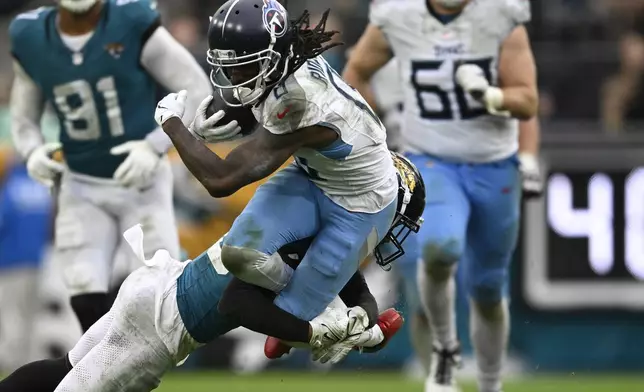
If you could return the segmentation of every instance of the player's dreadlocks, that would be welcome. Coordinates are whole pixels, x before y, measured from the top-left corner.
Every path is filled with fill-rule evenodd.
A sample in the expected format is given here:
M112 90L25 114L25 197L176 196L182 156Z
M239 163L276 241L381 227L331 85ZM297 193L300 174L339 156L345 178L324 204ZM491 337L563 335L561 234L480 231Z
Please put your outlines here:
M323 14L318 24L314 28L310 28L310 14L306 9L298 19L291 21L291 26L293 30L293 51L294 55L289 64L289 74L293 73L309 59L313 58L332 48L344 44L341 42L327 44L338 31L325 31L326 24L330 9L327 9Z

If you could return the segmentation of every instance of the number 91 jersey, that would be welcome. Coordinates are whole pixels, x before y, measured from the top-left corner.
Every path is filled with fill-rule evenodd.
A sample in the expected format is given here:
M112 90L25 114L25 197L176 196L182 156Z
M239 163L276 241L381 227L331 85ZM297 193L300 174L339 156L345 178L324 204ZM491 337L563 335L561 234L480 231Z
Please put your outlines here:
M528 0L472 0L454 20L444 23L428 7L425 0L390 0L373 3L371 7L370 22L381 29L399 63L405 98L404 107L403 136L406 147L412 152L428 154L455 160L473 162L488 162L507 158L518 150L518 122L514 119L489 115L482 104L472 99L455 81L455 71L460 64L475 64L481 68L492 85L498 85L498 62L501 45L516 26L530 21L530 8Z
M295 73L273 88L269 96L259 105L253 108L253 113L260 124L273 134L288 134L312 126L321 126L334 130L339 136L331 145L319 149L303 148L294 153L295 162L323 192L337 204L353 212L375 213L381 211L395 199L398 187L396 170L386 144L386 132L381 122L359 93L346 84L343 80L322 57L307 60Z
M56 112L61 128L60 137L67 166L74 172L97 177L110 178L127 155L110 155L110 148L130 140L140 140L157 127L153 115L156 104L156 82L141 65L141 53L145 43L159 25L159 15L149 0L105 0L100 21L92 35L81 50L75 53L64 43L57 27L57 9L53 7L43 7L17 16L10 25L11 50L14 57Z

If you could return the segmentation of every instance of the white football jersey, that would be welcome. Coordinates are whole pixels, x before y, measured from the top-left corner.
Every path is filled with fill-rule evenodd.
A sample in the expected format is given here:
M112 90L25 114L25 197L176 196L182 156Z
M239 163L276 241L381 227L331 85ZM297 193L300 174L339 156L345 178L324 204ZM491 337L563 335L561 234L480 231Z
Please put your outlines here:
M389 148L397 150L401 147L401 130L403 115L403 108L404 96L399 77L399 71L397 61L395 58L390 61L372 77L371 84L378 109L382 115L382 119L387 132L387 141Z
M256 118L269 132L276 134L287 134L312 126L322 126L335 130L340 137L331 145L321 149L302 148L294 154L297 165L308 173L312 181L336 203L350 211L372 213L381 211L396 198L398 187L396 171L386 143L386 131L378 118L359 93L346 84L322 57L318 57L309 60L283 82L274 88L267 99L252 110Z
M379 27L386 37L399 63L401 80L405 96L404 105L403 136L406 148L412 152L425 153L454 160L474 162L488 162L506 158L518 151L518 120L489 115L483 105L472 99L455 81L455 72L459 64L475 64L482 68L492 85L496 85L498 77L498 59L501 45L515 27L530 20L530 6L528 0L472 0L459 16L444 25L428 8L426 0L393 0L371 4L370 22Z

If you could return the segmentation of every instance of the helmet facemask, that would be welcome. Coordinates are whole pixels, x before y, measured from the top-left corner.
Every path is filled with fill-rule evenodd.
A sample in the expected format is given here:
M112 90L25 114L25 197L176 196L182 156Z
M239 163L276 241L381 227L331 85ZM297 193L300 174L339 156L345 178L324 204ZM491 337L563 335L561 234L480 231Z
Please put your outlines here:
M403 244L409 235L413 232L417 234L423 222L423 218L419 217L417 221L413 221L405 215L406 208L412 198L412 194L408 187L399 175L399 185L404 189L404 196L390 229L385 237L377 246L374 253L377 264L387 271L391 269L391 263L405 254Z
M287 62L293 56L292 45L289 49L289 54L286 58L282 58L282 54L274 50L276 39L274 32L271 36L271 42L268 48L255 53L239 55L233 50L210 49L207 53L207 61L211 66L210 80L226 104L233 107L248 106L255 104L264 94L267 90L279 83L287 76L288 71ZM235 67L247 67L255 65L257 70L256 75L239 83L233 83L231 76ZM240 102L231 102L225 98L223 93L225 89L233 91L233 96Z
M90 10L99 0L59 0L59 6L70 12L77 14L81 14L86 12Z

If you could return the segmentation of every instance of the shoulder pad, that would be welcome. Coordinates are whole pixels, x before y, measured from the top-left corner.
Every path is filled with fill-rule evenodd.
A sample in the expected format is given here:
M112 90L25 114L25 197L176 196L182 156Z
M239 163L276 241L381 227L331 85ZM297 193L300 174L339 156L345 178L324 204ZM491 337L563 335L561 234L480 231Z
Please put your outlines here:
M34 49L35 44L34 41L44 30L44 22L46 18L53 9L52 7L42 7L17 15L12 21L9 27L9 34L11 45L11 53L17 58L17 52L24 48L29 48Z
M530 22L531 18L530 0L504 0L500 2L503 4L503 13L516 25L524 24Z
M308 101L303 88L296 83L290 83L287 79L287 83L283 83L275 87L271 93L271 97L266 101L264 111L263 126L272 133L277 134L282 134L291 133L301 128L303 120L306 115L308 106Z

